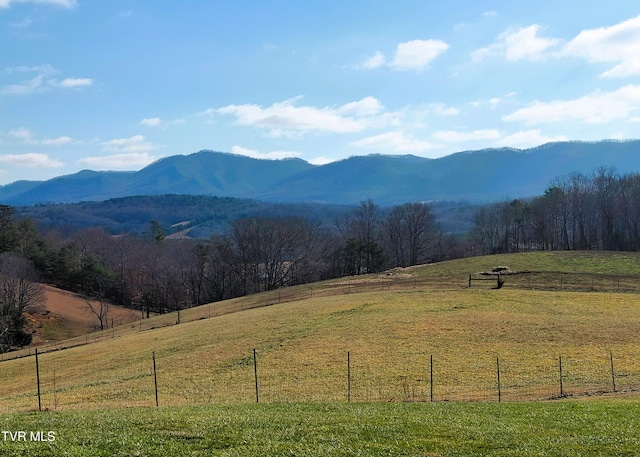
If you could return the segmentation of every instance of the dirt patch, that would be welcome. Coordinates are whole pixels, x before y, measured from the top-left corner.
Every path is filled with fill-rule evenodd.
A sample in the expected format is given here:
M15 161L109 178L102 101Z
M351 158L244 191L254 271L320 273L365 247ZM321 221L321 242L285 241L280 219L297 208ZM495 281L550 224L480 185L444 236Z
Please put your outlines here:
M42 309L29 315L27 318L33 333L33 344L51 341L58 341L86 334L95 331L99 323L98 319L91 313L83 296L47 285L43 285L45 298L45 303ZM140 319L140 312L117 306L110 305L108 317L108 326L111 327L111 319L116 326L132 322ZM90 302L97 304L96 300Z
M407 273L406 274L405 268L400 267L396 267L389 270L385 271L381 277L394 278L410 278L414 275Z

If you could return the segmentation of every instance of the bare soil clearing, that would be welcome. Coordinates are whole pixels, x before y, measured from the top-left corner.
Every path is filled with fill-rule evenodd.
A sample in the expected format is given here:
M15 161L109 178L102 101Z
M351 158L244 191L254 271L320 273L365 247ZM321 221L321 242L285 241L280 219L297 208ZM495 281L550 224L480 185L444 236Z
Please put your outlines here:
M45 298L45 303L43 309L28 316L33 330L33 344L37 345L45 342L58 341L83 335L99 329L99 320L88 308L86 298L79 294L63 290L47 285L43 285ZM108 323L109 328L113 324L117 326L135 321L140 319L140 312L118 306L109 305ZM98 303L94 300L89 300L93 305Z

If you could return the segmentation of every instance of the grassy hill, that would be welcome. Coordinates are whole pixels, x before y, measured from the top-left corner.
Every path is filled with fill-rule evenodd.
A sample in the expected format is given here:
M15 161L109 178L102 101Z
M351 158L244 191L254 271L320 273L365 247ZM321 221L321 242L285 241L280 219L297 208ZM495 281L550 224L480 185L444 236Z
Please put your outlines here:
M39 355L43 405L50 409L146 406L155 404L151 352L156 356L160 404L173 406L218 403L246 403L255 401L253 349L257 352L260 402L315 401L346 401L348 396L347 356L349 352L352 401L430 401L457 400L498 400L497 366L500 362L502 400L541 399L559 397L559 356L563 356L563 395L578 395L612 391L611 355L617 392L633 392L640 388L640 345L636 338L640 320L640 294L531 289L509 279L501 290L492 290L488 284L467 288L467 273L484 271L500 264L511 268L555 272L623 274L638 279L638 254L564 252L521 254L467 259L413 268L381 275L344 279L272 293L217 303L181 312L179 326L176 314L162 316L110 330L96 336L97 342ZM33 357L2 362L0 412L34 409L37 404Z

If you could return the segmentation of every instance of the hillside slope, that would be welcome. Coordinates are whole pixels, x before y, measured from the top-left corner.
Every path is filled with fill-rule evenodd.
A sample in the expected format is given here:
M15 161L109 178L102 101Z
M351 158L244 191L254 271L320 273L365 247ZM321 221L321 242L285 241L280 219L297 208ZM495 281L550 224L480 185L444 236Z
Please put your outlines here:
M344 401L347 397L347 357L350 363L352 401L429 401L432 390L435 400L496 400L496 357L500 358L504 399L516 400L558 397L558 355L564 359L563 396L612 391L610 359L613 355L619 392L640 389L640 348L636 336L640 320L640 295L621 293L542 291L504 288L499 290L434 285L423 289L390 290L383 286L378 277L369 277L368 291L347 288L342 295L322 296L319 284L296 301L277 304L272 296L262 295L262 307L216 316L217 312L243 300L211 304L208 310L212 318L202 314L207 307L182 312L181 324L175 326L176 314L148 320L144 329L136 324L124 327L112 338L62 351L40 354L40 366L45 406L65 409L154 405L151 352L155 354L161 405L255 402L254 348L257 354L260 401ZM32 408L35 400L31 370L32 358L2 362L3 386L0 403L3 412ZM484 271L499 261L527 262L525 254L506 259L500 256L476 260ZM441 276L451 270L433 265L420 268ZM562 258L579 270L585 259ZM168 319L174 321L170 327L156 328ZM610 256L603 264L616 265L616 259ZM431 359L435 384L429 381ZM201 317L188 322L190 312ZM543 262L558 265L552 257ZM532 258L531 265L544 261ZM460 263L454 269L465 269ZM620 261L621 269L628 260Z
M91 313L85 300L82 296L50 286L44 284L45 301L41 309L29 315L30 326L33 333L33 345L39 345L52 342L57 342L80 336L85 336L95 331L99 326L99 321L96 316ZM111 328L112 324L120 326L139 320L141 317L140 312L118 306L110 305L107 317L107 327ZM90 300L94 307L98 310L96 300Z

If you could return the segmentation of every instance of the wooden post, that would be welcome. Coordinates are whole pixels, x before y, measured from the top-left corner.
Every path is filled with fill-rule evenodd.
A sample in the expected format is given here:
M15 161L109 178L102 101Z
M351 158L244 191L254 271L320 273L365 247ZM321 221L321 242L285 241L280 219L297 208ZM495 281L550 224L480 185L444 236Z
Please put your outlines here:
M37 383L38 405L38 410L42 412L41 395L40 379L39 366L38 350L36 347L35 351L36 371L37 379Z
M615 380L615 374L613 358L612 351L610 351L610 362L611 372L613 391L616 392L617 392Z
M253 351L254 369L255 389L256 403L259 403L259 391L258 380L257 363L257 359L256 350L254 347Z
M347 378L348 384L348 402L351 402L351 376L350 357L350 353L348 350L347 356L348 354L347 360L348 364L348 374Z
M498 402L501 402L501 377L500 368L499 357L496 357L497 373L497 377L498 397Z
M433 355L430 355L430 400L431 402L435 401L432 399L434 398L433 393L433 377L434 379L433 372Z
M57 410L58 401L57 400L56 380L56 372L55 367L54 365L53 372L53 380L54 400L54 409Z
M159 405L158 396L157 370L156 372L156 361L155 352L152 352L153 364L154 379L155 391L155 395L156 407L160 406Z
M468 287L471 288L472 276L473 275L469 274L469 283Z
M562 358L563 357L559 356L559 375L560 393L560 397L564 397L563 386L563 377L562 362Z

